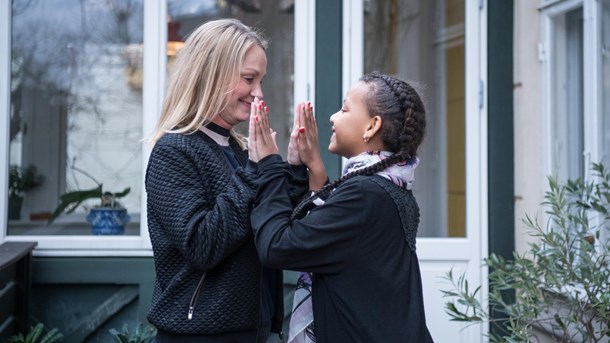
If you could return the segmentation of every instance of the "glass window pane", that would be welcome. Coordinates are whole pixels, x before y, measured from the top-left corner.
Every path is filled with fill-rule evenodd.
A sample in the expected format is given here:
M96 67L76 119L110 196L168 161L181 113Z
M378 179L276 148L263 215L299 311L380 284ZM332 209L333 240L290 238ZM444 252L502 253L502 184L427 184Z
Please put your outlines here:
M250 26L262 31L264 37L268 39L270 43L267 50L267 75L264 80L263 87L265 103L268 104L272 127L277 133L277 142L281 154L285 155L292 125L294 58L294 1L278 0L261 1L251 0L232 1L200 0L168 0L168 68L172 68L175 52L181 45L187 35L201 24L212 19L225 18L235 18ZM235 128L247 136L247 123L242 123Z
M67 191L86 190L102 184L104 191L117 192L131 186L129 194L120 200L132 218L126 229L126 234L139 235L139 220L141 189L142 85L133 82L133 71L141 70L142 54L137 52L143 43L143 0L98 1L94 0L12 0L10 136L9 159L13 171L9 189L9 235L91 235L91 229L86 220L87 209L100 204L99 198L86 201L75 208L73 213L61 216L50 225L46 222L57 205L59 196ZM22 177L21 171L33 165L43 181L35 188Z
M582 9L577 9L566 13L554 19L554 35L552 56L553 60L552 81L552 95L551 106L553 162L553 169L559 180L576 179L582 177L584 172L584 137L583 132L584 128L583 89L583 14Z
M465 48L465 4L463 0L441 0L433 1L419 0L399 1L365 0L364 12L364 64L365 72L377 71L397 75L406 80L420 85L418 92L423 95L427 111L427 134L419 151L421 162L416 173L414 192L420 206L421 214L420 236L431 237L465 237L465 231Z

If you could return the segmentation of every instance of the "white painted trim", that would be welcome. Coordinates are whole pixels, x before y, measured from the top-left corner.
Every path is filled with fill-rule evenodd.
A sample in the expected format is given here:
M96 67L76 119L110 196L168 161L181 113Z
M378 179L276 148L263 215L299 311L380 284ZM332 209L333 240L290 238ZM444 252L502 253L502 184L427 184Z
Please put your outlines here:
M342 9L343 7L342 36L342 90L342 95L346 94L350 87L357 82L364 72L363 65L364 56L363 47L364 43L363 34L364 27L363 16L364 16L363 1L359 1L343 0Z
M156 6L151 2L144 2L144 26L143 83L142 105L143 113L142 131L143 135L142 148L141 197L140 236L142 240L142 247L146 249L152 249L147 224L147 198L144 184L146 171L151 151L151 147L146 138L150 137L153 133L157 122L161 114L165 88L167 64L167 0L161 0L160 4Z
M551 100L552 96L552 79L553 61L551 53L552 49L552 42L554 38L553 31L553 20L550 16L542 15L542 23L543 41L541 45L544 51L543 72L542 79L543 84L542 88L543 98L543 140L544 144L542 157L543 169L544 173L540 177L540 181L542 185L547 185L547 176L553 174L552 126L552 110L553 104ZM544 186L544 191L548 190L548 186Z
M440 33L435 37L435 58L436 66L434 74L434 91L438 99L447 99L447 69L447 55L445 51L448 47L448 43L446 33L442 28L446 20L446 0L436 0L437 16L436 31ZM439 178L438 187L434 196L438 201L439 208L448 209L448 198L446 195L448 190L447 143L448 138L447 131L447 101L436 101L437 114L439 123L437 128L439 135L435 138L438 143L438 154L439 158L437 159ZM440 216L438 225L441 227L437 230L437 234L442 237L448 236L448 216ZM461 40L464 42L465 28L462 24L462 36Z
M315 100L315 1L295 1L294 20L294 33L295 37L294 44L294 104L303 101L311 101L316 109Z
M602 113L601 98L602 100L601 65L601 2L597 1L585 1L583 5L583 31L584 36L583 43L583 89L583 99L584 127L586 134L584 135L585 143L584 149L589 156L585 160L585 170L589 170L588 165L591 162L599 162L603 156ZM591 175L587 172L584 177L588 179ZM592 88L587 90L588 86Z
M470 255L470 261L467 272L469 280L477 280L482 287L479 296L479 300L485 308L487 300L487 270L479 265L483 257L488 255L487 237L488 223L488 192L487 125L487 47L486 4L481 8L478 1L466 1L465 12L465 62L465 104L466 126L465 130L466 170L466 237L471 243L473 250ZM467 329L472 339L476 337L482 342L488 325L483 325L478 327L472 326ZM480 106L481 81L484 85L482 106Z
M1 225L0 234L0 243L5 240L6 235L8 216L7 210L8 206L8 195L9 143L10 112L11 68L10 62L11 58L11 16L12 10L11 5L11 1L2 1L0 5L0 51L5 51L5 53L0 53L0 125L0 136L4 141L0 143L0 192L3 196L0 197L0 221Z
M364 72L364 9L362 0L355 1L349 0L343 0L342 7L342 53L342 96L344 96L354 83L355 84L360 78ZM347 162L347 158L341 156L341 164L343 168Z

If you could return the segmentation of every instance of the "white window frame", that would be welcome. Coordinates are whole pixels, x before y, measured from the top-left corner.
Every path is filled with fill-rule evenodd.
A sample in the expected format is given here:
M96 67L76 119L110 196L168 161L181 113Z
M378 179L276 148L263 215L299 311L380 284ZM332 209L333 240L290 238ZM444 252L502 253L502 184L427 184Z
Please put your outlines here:
M152 249L147 227L146 198L144 183L146 168L152 148L147 141L142 141L142 172L141 176L142 190L141 199L140 234L136 236L112 236L8 235L7 220L9 145L8 139L0 140L0 195L0 222L2 226L0 230L0 243L7 241L34 241L39 243L33 253L36 256L66 257L71 256L152 256ZM149 137L153 132L157 121L161 114L166 78L167 61L165 57L167 36L167 0L155 2L144 0L143 4L144 18L143 39L144 43L142 111L142 137ZM295 66L294 89L295 99L313 99L315 86L314 80L315 34L315 1L306 2L296 1L295 6ZM10 94L11 40L12 1L1 1L0 6L0 51L6 51L0 54L0 109L5 109L0 111L0 137L8 137L10 114Z
M600 41L601 27L600 17L601 6L598 0L566 0L547 3L541 6L544 39L541 45L542 49L541 59L543 63L543 105L545 128L544 136L545 142L544 167L546 172L541 183L547 185L546 175L556 175L553 147L553 134L552 130L553 124L553 71L555 70L553 44L555 28L555 19L564 15L568 12L579 8L583 8L583 29L584 33L583 44L583 74L584 150L585 171L589 170L590 163L600 161L604 154L602 138L600 130L602 121L601 104L601 77ZM585 179L589 179L591 175L584 173Z
M604 151L603 140L602 86L601 43L601 2L597 0L558 0L547 2L540 6L543 29L543 40L541 44L540 60L543 64L543 81L542 85L543 93L544 133L544 147L543 162L545 173L541 179L545 191L550 190L547 180L547 175L557 175L554 158L553 127L554 102L553 86L553 73L555 69L553 44L555 29L555 19L573 10L582 8L583 12L583 107L584 167L583 176L585 181L590 181L593 176L590 167L592 162L609 161L610 151ZM598 225L600 220L592 218L591 225ZM609 238L603 231L600 239L604 241Z
M465 0L465 58L466 62L465 79L465 105L466 123L465 132L467 198L466 199L466 237L417 237L417 250L422 276L424 292L431 295L425 305L434 311L427 310L427 316L443 306L438 299L443 299L439 290L445 286L436 279L432 280L431 276L455 267L454 271L465 272L467 278L474 284L482 286L478 300L485 305L488 298L488 269L480 266L481 257L488 255L488 180L487 169L488 165L487 128L488 124L487 113L488 104L486 99L487 87L487 0ZM363 73L363 4L365 0L343 0L343 51L348 53L343 53L343 95ZM484 333L489 331L489 323L464 327L457 331L444 312L433 319L428 319L428 323L444 325L444 331L435 333L445 338L449 335L455 342L484 342Z

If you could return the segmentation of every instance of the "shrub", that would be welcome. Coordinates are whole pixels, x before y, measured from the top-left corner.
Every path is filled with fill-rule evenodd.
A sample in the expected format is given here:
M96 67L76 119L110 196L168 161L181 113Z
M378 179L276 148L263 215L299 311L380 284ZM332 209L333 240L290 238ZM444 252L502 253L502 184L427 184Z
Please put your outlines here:
M469 289L468 280L462 275L456 279L451 271L446 274L445 278L453 288L442 292L451 300L446 303L446 311L453 320L471 323L500 322L505 332L489 333L490 342L529 342L534 339L533 328L537 327L550 332L558 341L600 342L610 336L610 231L607 226L610 215L610 172L601 164L592 164L593 180L586 182L580 179L560 184L553 178L549 177L550 190L545 194L544 206L549 219L544 227L528 215L524 220L532 236L537 238L536 243L531 243L528 253L521 255L514 252L512 261L492 253L483 262L489 269L489 306L493 311L482 307L477 298L481 288ZM496 311L500 316L492 315Z

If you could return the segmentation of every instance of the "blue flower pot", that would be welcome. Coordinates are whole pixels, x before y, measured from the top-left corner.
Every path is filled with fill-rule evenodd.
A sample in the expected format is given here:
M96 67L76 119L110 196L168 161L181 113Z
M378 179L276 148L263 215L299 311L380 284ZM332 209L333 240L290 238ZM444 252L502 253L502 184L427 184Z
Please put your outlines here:
M130 218L126 209L120 209L100 207L100 208L91 208L86 218L91 225L93 235L120 235L124 233L124 226L129 222Z

